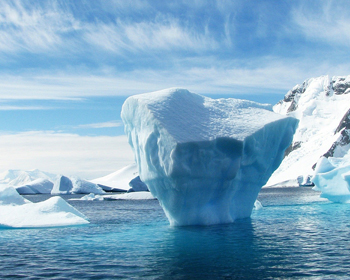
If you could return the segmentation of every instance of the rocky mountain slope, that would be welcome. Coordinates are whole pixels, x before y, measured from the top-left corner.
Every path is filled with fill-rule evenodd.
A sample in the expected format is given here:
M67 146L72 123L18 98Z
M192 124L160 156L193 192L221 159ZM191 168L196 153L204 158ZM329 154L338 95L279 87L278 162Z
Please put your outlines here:
M315 165L321 156L342 158L348 151L350 147L350 76L335 77L323 76L316 78L311 78L296 86L285 95L284 99L273 107L274 111L281 114L296 117L300 122L297 130L294 136L292 145L286 150L285 157L280 166L274 173L269 180L266 186L278 185L283 186L295 185L294 186L311 184L310 179L314 172Z

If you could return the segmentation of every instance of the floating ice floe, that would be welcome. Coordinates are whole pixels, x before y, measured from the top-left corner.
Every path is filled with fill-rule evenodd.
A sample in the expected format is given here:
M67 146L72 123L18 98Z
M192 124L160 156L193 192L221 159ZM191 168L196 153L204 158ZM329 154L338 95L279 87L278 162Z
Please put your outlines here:
M0 228L21 228L44 227L66 226L88 224L89 222L85 216L60 197L53 197L43 202L33 203L23 198L13 187L7 186L0 186Z
M148 191L140 191L138 192L133 192L121 194L107 195L100 195L90 194L82 197L80 200L88 200L92 201L101 200L146 200L155 199L152 194Z
M206 225L232 222L237 219L249 217L260 189L267 181L272 173L279 165L283 158L285 150L290 144L298 122L295 118L287 117L272 112L270 105L235 99L210 99L182 89L172 89L129 97L123 105L121 114L129 141L134 151L141 180L145 182L151 192L160 202L171 225Z
M342 158L330 157L329 158L323 157L319 160L316 166L314 178L313 176L312 181L315 185L313 189L317 191L321 191L321 197L329 199L330 201L344 203L350 203L350 153Z

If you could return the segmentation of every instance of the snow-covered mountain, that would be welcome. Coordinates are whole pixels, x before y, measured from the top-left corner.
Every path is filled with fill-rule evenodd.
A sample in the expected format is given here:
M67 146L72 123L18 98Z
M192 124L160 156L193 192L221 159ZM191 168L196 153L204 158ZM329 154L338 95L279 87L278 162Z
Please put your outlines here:
M31 182L37 179L46 179L52 181L54 181L57 175L35 169L35 170L26 171L20 170L8 170L4 172L0 173L0 184L4 184L12 186L17 186L29 184Z
M350 74L349 76L337 77L322 76L317 78L311 78L296 86L285 95L284 99L274 106L273 110L278 113L294 117L299 119L299 125L293 139L293 143L286 151L285 157L280 166L273 174L270 178L266 186L276 185L297 185L310 184L310 179L314 172L315 165L321 156L342 158L348 151L350 147Z

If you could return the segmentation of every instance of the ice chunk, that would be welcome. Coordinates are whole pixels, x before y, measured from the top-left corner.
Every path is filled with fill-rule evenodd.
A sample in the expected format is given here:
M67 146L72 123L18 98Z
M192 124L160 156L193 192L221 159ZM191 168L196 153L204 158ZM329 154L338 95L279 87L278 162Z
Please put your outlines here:
M78 225L89 223L85 216L60 197L53 197L45 201L36 203L29 202L19 195L13 187L7 186L9 187L0 187L0 228L45 227L59 226Z
M350 203L350 151L347 155L340 159L331 157L329 158L321 157L316 166L315 173L311 181L316 185L313 189L317 191L321 191L321 197L329 199L330 201L344 203Z
M129 186L132 187L127 191L130 192L134 192L145 191L149 191L147 185L143 182L141 180L139 176L137 176L129 182Z
M249 217L260 189L283 159L285 149L289 146L298 123L297 119L282 116L271 111L270 106L253 102L235 99L222 99L214 100L180 89L171 89L152 93L129 97L122 106L122 117L130 144L133 148L141 180L145 182L151 192L159 201L172 225L204 225L233 222L235 219Z
M55 195L60 194L83 194L88 193L103 194L105 193L101 187L94 183L84 180L77 178L73 178L71 179L65 176L61 175L57 177L57 178L53 188L51 194Z
M263 207L260 201L256 200L254 204L254 208L255 210L259 210L263 209Z
M39 178L31 182L21 186L17 186L15 187L18 193L23 194L50 194L52 190L54 184L49 180L47 179Z
M80 200L96 201L102 201L104 200L103 196L99 195L95 195L94 193L90 193L90 194L84 196L79 199ZM72 199L75 200L77 199Z
M140 191L138 192L132 192L128 193L111 195L107 195L103 196L104 200L144 200L155 199L155 197L148 191Z

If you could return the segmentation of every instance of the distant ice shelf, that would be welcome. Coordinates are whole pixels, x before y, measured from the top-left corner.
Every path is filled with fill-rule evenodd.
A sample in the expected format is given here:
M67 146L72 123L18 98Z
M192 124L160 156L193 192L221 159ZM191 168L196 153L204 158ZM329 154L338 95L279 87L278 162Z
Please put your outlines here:
M273 112L270 105L235 99L210 99L183 89L171 89L129 97L124 103L121 114L129 141L134 151L140 178L147 185L153 196L159 200L171 225L207 225L233 222L237 219L249 217L261 187L266 183L272 173L279 165L283 158L285 150L290 144L298 123L295 118L282 116Z

